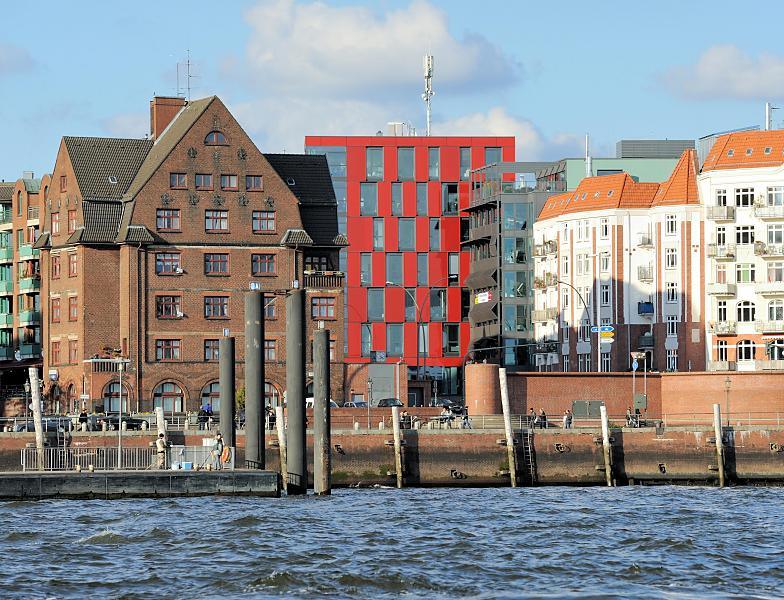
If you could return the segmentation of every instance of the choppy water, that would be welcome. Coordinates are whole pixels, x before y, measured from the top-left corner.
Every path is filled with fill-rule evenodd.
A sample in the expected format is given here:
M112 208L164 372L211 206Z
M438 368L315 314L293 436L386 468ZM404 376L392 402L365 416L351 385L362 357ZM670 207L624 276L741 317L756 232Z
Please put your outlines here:
M630 487L613 489L593 488L378 490L340 490L330 498L201 498L166 500L16 502L0 504L0 598L225 598L240 597L387 598L400 596L429 598L606 597L781 597L784 587L784 505L781 488L734 488Z

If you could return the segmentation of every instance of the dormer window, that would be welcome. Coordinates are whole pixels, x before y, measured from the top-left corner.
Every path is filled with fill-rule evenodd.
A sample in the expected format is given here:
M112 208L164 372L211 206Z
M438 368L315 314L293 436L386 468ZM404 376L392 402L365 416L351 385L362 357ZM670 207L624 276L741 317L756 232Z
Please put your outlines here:
M767 155L771 154L772 148L770 147L765 147L764 150L764 154Z
M227 142L224 134L220 131L214 130L207 134L204 141L205 145L225 145Z
M730 157L734 156L734 149L729 149L727 152L727 156Z
M752 150L753 149L749 148L747 149L746 150L746 156L751 156L752 154Z

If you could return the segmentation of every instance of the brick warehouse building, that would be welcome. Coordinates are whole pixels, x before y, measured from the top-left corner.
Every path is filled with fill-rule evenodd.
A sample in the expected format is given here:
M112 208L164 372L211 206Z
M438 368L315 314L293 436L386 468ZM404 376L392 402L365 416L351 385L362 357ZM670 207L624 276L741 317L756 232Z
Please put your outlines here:
M306 136L306 153L327 155L336 192L341 232L346 234L350 245L342 266L346 274L346 365L345 398L376 400L399 396L411 405L429 404L433 392L441 396L460 396L462 392L462 364L469 345L468 300L466 286L469 256L460 244L466 239L470 171L488 163L514 160L514 137L432 137L378 136Z
M238 387L243 386L244 294L248 289L262 289L267 297L265 315L266 395L275 404L285 390L285 293L295 285L307 289L308 334L320 319L333 334L333 394L339 396L342 386L343 312L340 276L331 272L345 239L337 233L336 204L325 158L300 155L262 155L218 97L185 102L182 98L155 98L151 103L151 139L128 139L63 137L51 181L41 236L36 244L41 256L45 397L52 402L59 400L71 411L82 405L117 410L120 385L115 365L90 360L119 354L130 360L123 386L124 410L146 411L161 405L168 414L195 410L207 403L218 409L218 340L226 332L237 338Z

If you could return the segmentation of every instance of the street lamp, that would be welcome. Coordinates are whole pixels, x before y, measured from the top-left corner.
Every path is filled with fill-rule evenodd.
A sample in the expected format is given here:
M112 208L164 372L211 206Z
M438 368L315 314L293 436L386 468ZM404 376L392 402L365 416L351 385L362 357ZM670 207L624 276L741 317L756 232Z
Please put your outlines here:
M589 324L592 328L594 327L591 316L591 312L582 295L576 287L571 284L561 280L556 280L557 283L568 286L576 293L583 305L588 316ZM597 372L601 372L601 334L597 326Z
M725 388L726 402L727 424L728 428L730 425L730 396L731 380L728 375L724 382Z

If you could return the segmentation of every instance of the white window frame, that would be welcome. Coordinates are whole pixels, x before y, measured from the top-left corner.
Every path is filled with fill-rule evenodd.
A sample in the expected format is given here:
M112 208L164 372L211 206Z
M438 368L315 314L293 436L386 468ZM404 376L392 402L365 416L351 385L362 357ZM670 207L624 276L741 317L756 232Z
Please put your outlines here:
M667 321L667 337L677 337L678 315L669 315L666 317Z
M600 288L601 300L601 306L610 306L611 298L611 290L609 284L601 284Z
M678 266L678 257L677 248L665 248L665 269L676 269Z
M676 235L678 230L678 226L677 219L676 215L672 214L665 214L665 234L671 236Z
M667 370L673 372L677 372L678 368L678 349L668 349L666 355Z
M678 290L678 284L675 282L666 282L666 303L677 303L679 295Z
M605 217L600 219L600 239L609 239L609 219Z

